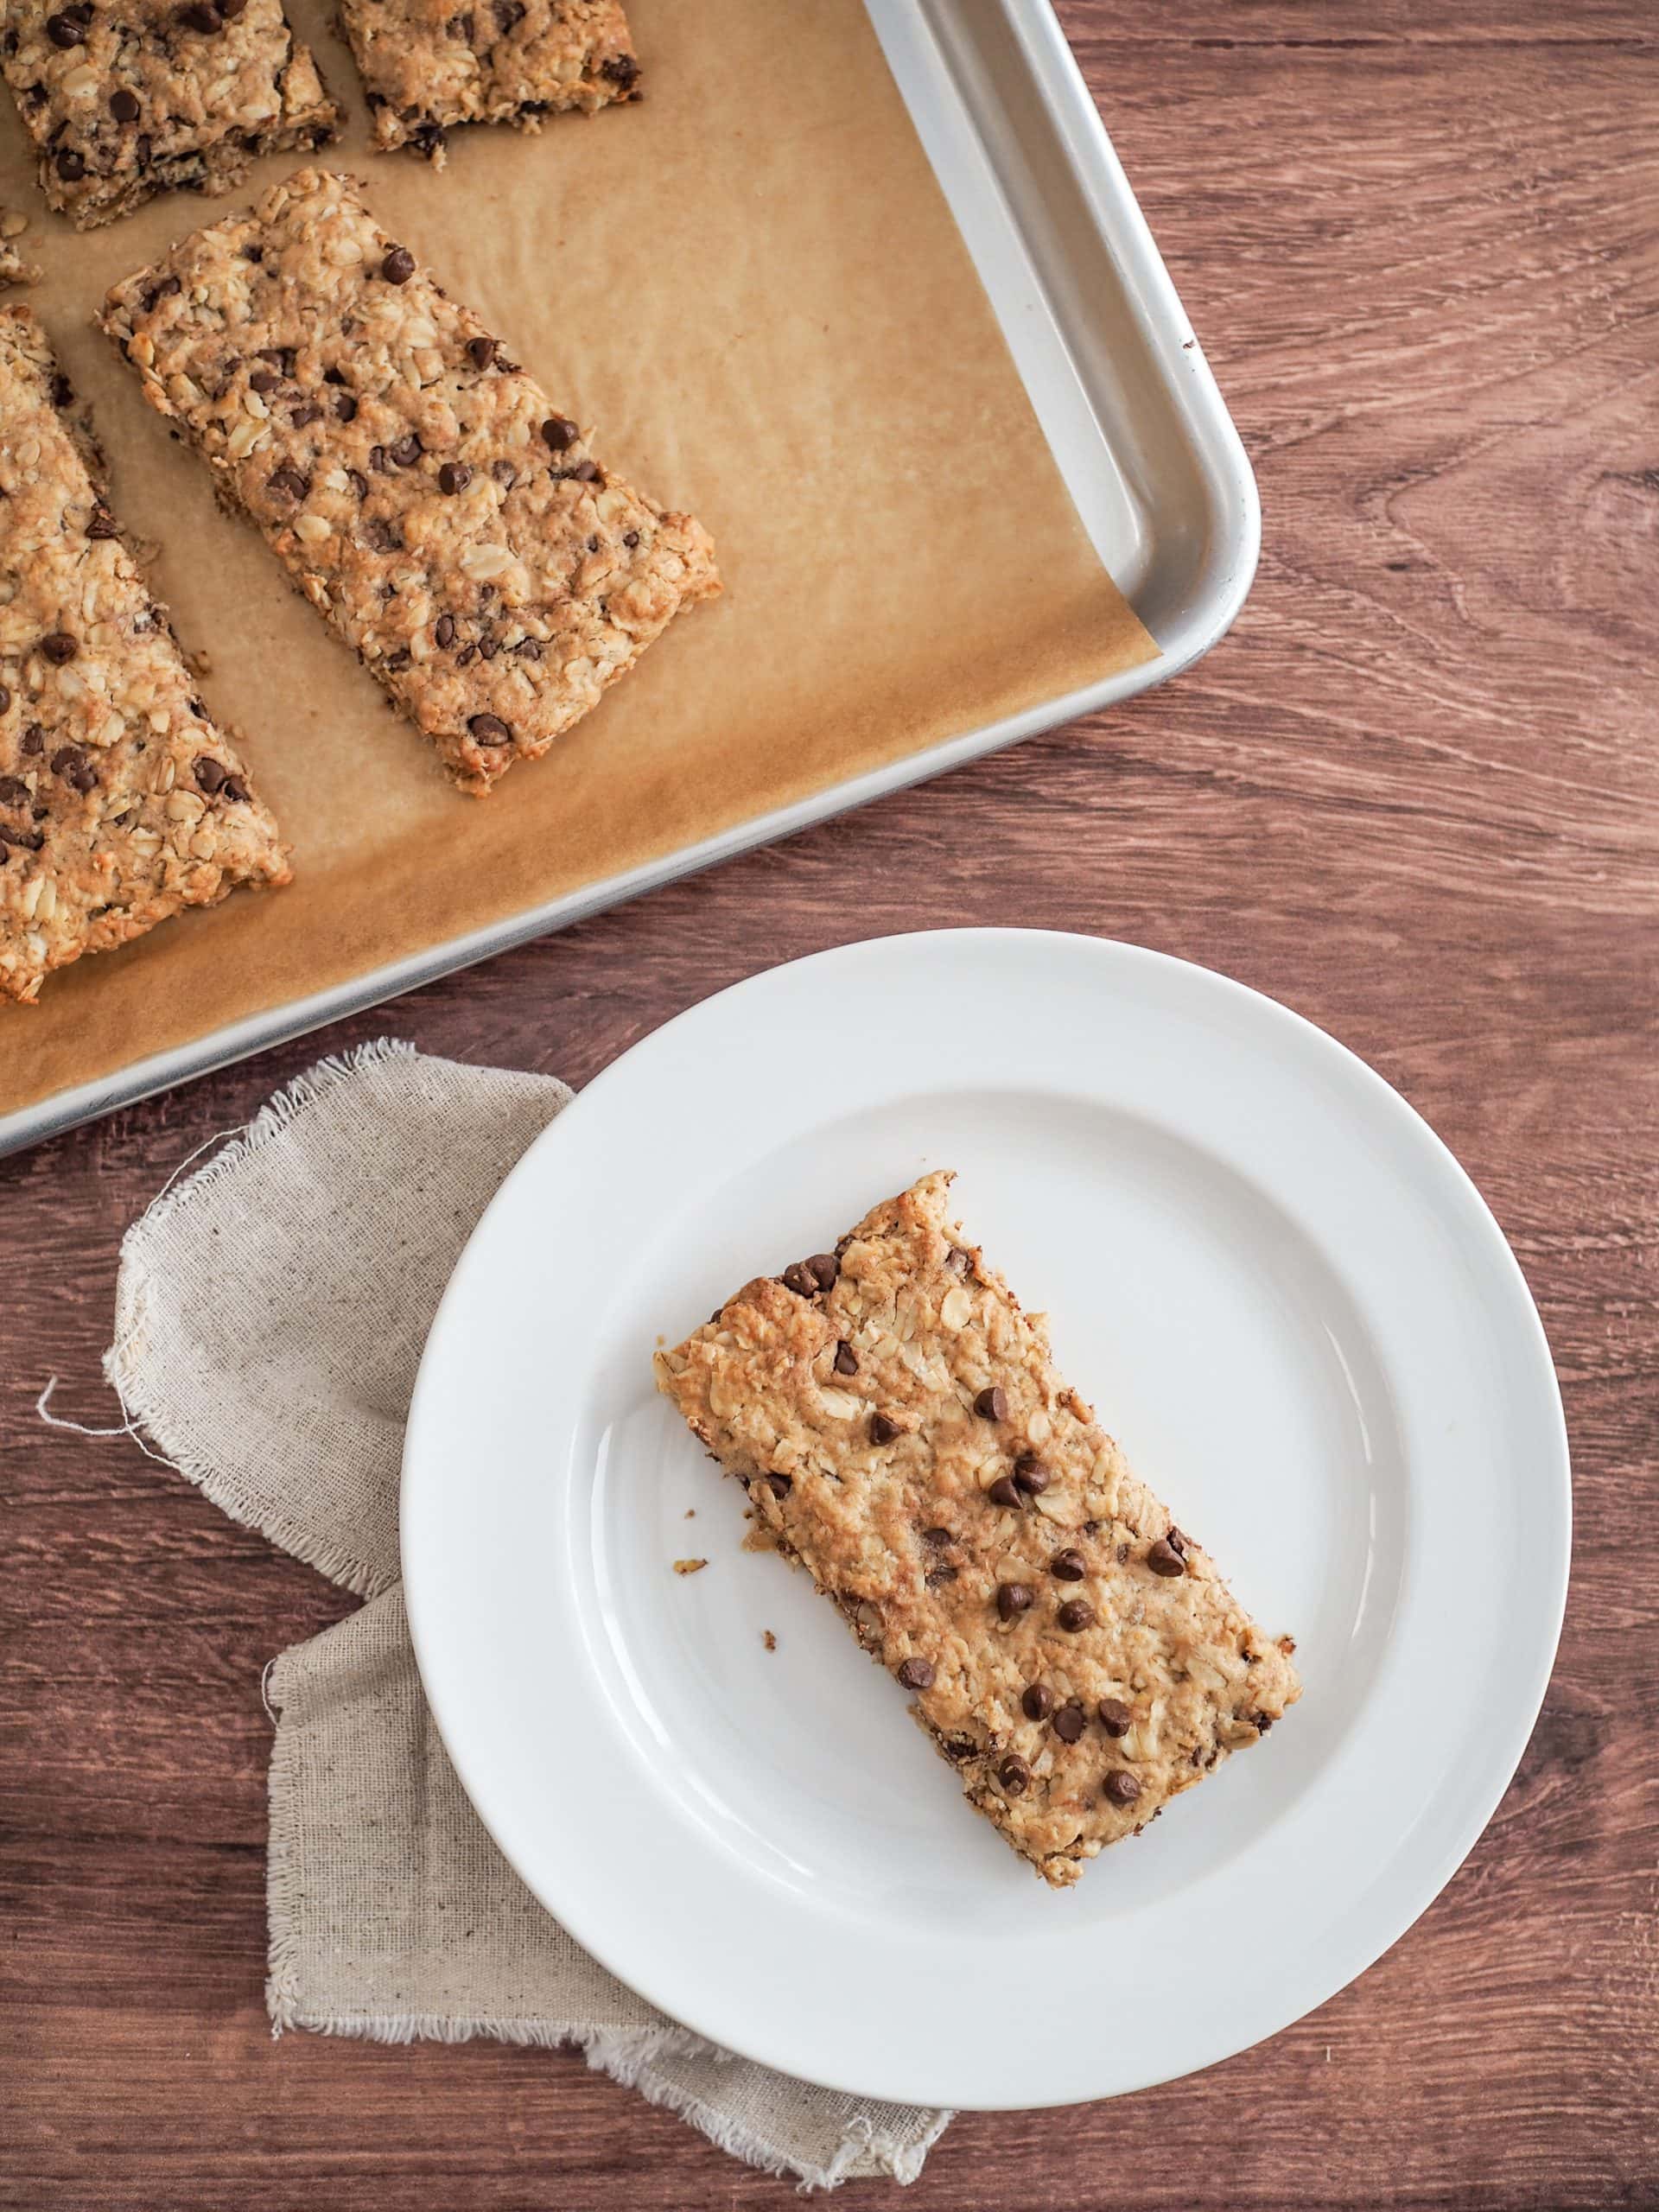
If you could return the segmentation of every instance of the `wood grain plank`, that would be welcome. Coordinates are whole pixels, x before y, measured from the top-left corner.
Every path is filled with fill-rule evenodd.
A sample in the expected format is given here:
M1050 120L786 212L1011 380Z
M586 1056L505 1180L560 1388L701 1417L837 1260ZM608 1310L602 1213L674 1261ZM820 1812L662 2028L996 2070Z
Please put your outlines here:
M262 2008L264 1660L350 1605L131 1449L41 1428L33 1401L55 1372L58 1410L96 1426L111 1418L98 1379L122 1227L180 1161L321 1051L391 1031L435 1051L588 1078L669 1014L770 962L889 930L996 920L1119 935L1216 965L1304 1010L1380 1068L1452 1143L1497 1212L1537 1294L1561 1375L1575 1459L1575 1571L1559 1667L1527 1757L1491 1827L1430 1912L1362 1981L1273 2042L1191 2081L1078 2112L963 2117L905 2202L925 2209L1460 2212L1659 2205L1659 1545L1653 1470L1659 1414L1659 22L1647 0L1377 0L1361 15L1318 0L1174 0L1154 10L1065 0L1063 17L1254 456L1263 491L1267 546L1255 593L1228 643L1168 690L804 836L0 1166L0 2205L107 2212L376 2205L377 2212L782 2206L793 2199L564 2054L268 2037ZM1089 1989L1055 2030L1125 2032L1134 1993ZM1402 1787L1433 1714L1401 1715ZM894 2202L890 2185L855 2184L849 2208Z

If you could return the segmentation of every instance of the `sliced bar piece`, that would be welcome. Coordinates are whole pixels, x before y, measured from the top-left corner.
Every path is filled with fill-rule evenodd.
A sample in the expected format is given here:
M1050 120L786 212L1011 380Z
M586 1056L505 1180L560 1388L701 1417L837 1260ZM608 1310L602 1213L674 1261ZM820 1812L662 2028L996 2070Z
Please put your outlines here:
M315 148L336 136L341 118L308 48L296 41L279 0L124 0L118 5L87 1L4 0L0 61L40 157L40 178L49 204L84 229L106 224L168 188L218 193L234 188L261 154Z
M592 707L684 605L720 590L709 537L691 517L664 512L590 459L580 426L560 413L471 311L453 303L408 251L377 227L347 177L307 169L270 192L253 213L199 232L108 296L103 324L142 375L147 398L187 435L212 467L222 504L255 522L296 585L352 646L467 790L484 792L517 757L538 755Z
M197 696L179 647L99 494L90 442L62 413L73 397L29 309L0 308L0 997L34 1001L48 971L138 936L184 908L215 903L239 883L285 883L290 872L271 817L253 796L235 748Z
M340 0L340 21L363 78L378 149L406 147L443 165L448 127L467 123L507 123L535 131L547 112L575 109L593 112L608 104L638 99L640 73L620 0Z
M682 1345L656 1356L658 1383L725 1469L742 1480L769 1537L844 1610L862 1643L915 1695L914 1715L960 1775L966 1796L1052 1885L1070 1885L1088 1858L1145 1824L1231 1751L1256 1741L1300 1694L1285 1641L1272 1642L1235 1603L1201 1546L1179 1530L1053 1367L1045 1332L948 1218L948 1174L934 1174L873 1211L838 1247L749 1284Z

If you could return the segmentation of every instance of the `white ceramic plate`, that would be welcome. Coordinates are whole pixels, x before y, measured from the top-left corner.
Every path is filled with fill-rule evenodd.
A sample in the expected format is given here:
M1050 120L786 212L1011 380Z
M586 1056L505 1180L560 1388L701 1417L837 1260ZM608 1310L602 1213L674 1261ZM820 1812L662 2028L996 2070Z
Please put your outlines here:
M1552 1663L1564 1601L1571 1513L1566 1437L1548 1350L1518 1268L1472 1185L1412 1109L1347 1051L1280 1006L1207 971L1117 943L1000 930L916 935L850 946L761 975L690 1011L637 1046L575 1100L507 1180L463 1255L429 1338L409 1425L402 1505L406 1595L423 1679L444 1740L478 1809L525 1881L594 1955L667 2012L726 2046L814 2081L895 2100L982 2108L1052 2104L1114 2094L1201 2068L1291 2024L1371 1963L1435 1897L1490 1818L1525 1745ZM1268 1629L1295 1633L1305 1698L1281 1726L1056 1895L1013 1856L917 1734L899 1691L798 1571L741 1548L743 1502L653 1392L650 1360L743 1281L830 1243L872 1203L939 1166L957 1168L959 1213L1027 1304L1050 1312L1059 1363Z

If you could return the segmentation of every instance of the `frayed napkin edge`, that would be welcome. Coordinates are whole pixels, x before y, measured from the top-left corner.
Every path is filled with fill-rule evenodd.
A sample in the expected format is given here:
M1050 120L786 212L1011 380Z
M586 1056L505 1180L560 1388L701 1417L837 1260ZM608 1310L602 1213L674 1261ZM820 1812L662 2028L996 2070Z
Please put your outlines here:
M102 1370L122 1409L124 1433L194 1485L238 1524L251 1528L330 1580L360 1597L374 1596L386 1585L385 1576L348 1551L336 1549L283 1514L251 1515L216 1471L191 1452L184 1439L170 1432L167 1416L143 1380L143 1365L152 1284L147 1250L149 1236L175 1215L194 1206L252 1156L289 1130L307 1112L371 1065L420 1057L412 1042L384 1036L317 1062L283 1086L239 1128L217 1134L188 1156L124 1236L120 1250L113 1342L104 1355ZM205 1165L187 1175L184 1171L212 1144L221 1147Z

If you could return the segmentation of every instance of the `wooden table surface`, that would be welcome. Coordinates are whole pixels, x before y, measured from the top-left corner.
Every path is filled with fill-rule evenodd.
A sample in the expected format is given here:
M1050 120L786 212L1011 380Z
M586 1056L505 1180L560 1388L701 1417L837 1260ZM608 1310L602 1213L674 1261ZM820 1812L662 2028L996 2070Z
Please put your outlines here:
M566 2053L269 2038L263 2005L266 1657L340 1615L350 1600L223 1516L131 1446L47 1432L33 1401L55 1373L60 1409L96 1425L112 1417L99 1380L120 1230L177 1162L315 1055L391 1029L433 1051L588 1077L671 1013L777 958L918 925L1018 922L1122 937L1218 967L1300 1009L1368 1058L1425 1114L1467 1166L1512 1241L1540 1304L1563 1382L1575 1459L1578 1532L1566 1635L1541 1722L1501 1811L1439 1902L1363 1980L1268 2045L1177 2085L1075 2112L961 2118L905 2202L924 2209L1659 2206L1659 1516L1655 1514L1659 823L1659 19L1649 0L1163 0L1151 10L1065 0L1065 22L1255 461L1267 517L1262 571L1234 634L1194 671L1122 711L1053 734L0 1166L0 2202L9 2206L393 2212L785 2206L790 2185L745 2170ZM899 2202L892 2184L858 2183L849 2207ZM1095 1987L1080 2005L1130 2006L1133 1991ZM1400 1714L1402 1758L1434 1715Z

